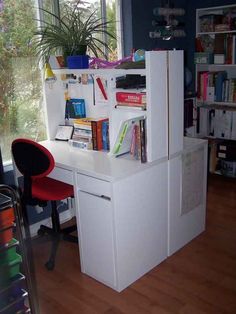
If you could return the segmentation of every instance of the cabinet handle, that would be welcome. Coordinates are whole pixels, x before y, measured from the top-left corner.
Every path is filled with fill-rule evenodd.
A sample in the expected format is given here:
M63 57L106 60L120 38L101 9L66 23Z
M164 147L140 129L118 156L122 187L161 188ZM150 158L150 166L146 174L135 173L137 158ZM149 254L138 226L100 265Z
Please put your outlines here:
M107 196L103 195L100 195L85 191L80 189L79 191L80 191L87 194L97 197L101 198L105 200L111 201L111 198Z
M110 197L103 195L101 195L101 199L102 198L106 200L109 200L110 202L111 198Z

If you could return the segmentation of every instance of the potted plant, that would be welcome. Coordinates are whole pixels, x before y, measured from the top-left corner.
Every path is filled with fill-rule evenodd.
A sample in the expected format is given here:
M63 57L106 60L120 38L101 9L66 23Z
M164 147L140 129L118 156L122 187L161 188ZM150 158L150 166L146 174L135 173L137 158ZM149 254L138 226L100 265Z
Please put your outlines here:
M55 54L62 54L68 68L88 68L88 62L87 49L97 57L100 55L104 56L103 49L105 46L109 51L109 46L102 39L101 35L105 34L109 37L115 38L115 36L107 27L110 22L105 22L96 15L96 11L90 12L86 9L79 6L81 1L79 1L73 6L64 3L62 16L58 16L51 12L45 9L40 9L44 13L45 19L40 21L40 27L34 32L35 45L37 53L43 58L45 62L48 62L50 55Z

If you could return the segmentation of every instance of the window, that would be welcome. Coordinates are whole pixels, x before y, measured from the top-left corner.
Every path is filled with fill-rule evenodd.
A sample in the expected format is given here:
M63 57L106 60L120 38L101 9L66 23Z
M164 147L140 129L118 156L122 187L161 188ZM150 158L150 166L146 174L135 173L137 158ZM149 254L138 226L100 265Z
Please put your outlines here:
M0 0L0 90L0 143L4 164L11 159L10 148L12 140L18 137L27 137L36 140L42 140L46 138L46 132L43 115L42 90L41 75L31 42L32 35L36 27L35 13L35 2L32 0Z
M107 42L110 48L110 51L104 51L105 55L106 55L107 59L111 61L116 60L122 56L122 46L121 41L122 43L121 32L121 0L117 1L118 0L87 0L85 1L81 0L79 5L87 9L91 12L96 11L99 18L100 16L105 21L110 21L108 26L117 37L117 40L110 38L105 37L101 39ZM78 3L78 0L59 0L59 7L62 15L63 13L63 3L74 5Z
M77 0L0 0L0 102L0 145L4 164L11 160L10 148L12 140L18 137L27 137L38 141L46 139L46 131L43 107L43 96L41 74L37 58L35 54L31 39L37 26L36 14L41 15L42 11L36 11L36 7L42 7L48 10L52 10L55 14L59 14L63 7L63 3L74 4L78 2ZM121 39L120 6L121 0L81 0L81 4L92 10L97 10L99 16L106 20L113 21L109 25L117 34L118 41L109 38L105 38L109 45L112 51L105 51L106 55L109 60L116 60L122 56L121 49Z

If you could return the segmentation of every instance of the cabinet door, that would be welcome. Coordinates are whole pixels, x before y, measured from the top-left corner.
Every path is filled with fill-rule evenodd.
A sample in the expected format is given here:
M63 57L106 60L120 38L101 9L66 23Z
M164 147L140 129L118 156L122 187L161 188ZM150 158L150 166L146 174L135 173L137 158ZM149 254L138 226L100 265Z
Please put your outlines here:
M112 216L112 210L111 201L98 196L81 191L79 191L80 224L81 228L81 246L84 272L94 278L105 283L106 284L113 287L115 286L115 274L114 251L113 237Z

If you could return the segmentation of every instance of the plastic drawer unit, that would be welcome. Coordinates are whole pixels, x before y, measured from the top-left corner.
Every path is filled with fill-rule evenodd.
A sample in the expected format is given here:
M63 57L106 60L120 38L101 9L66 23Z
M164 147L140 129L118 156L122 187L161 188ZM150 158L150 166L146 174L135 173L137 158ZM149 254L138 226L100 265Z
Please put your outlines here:
M27 312L27 308L25 305L25 299L28 294L24 289L24 282L25 277L20 271L22 260L21 256L18 252L19 241L13 237L14 233L15 219L15 215L13 203L10 197L0 193L0 279L0 313L8 314L13 313L23 313Z

